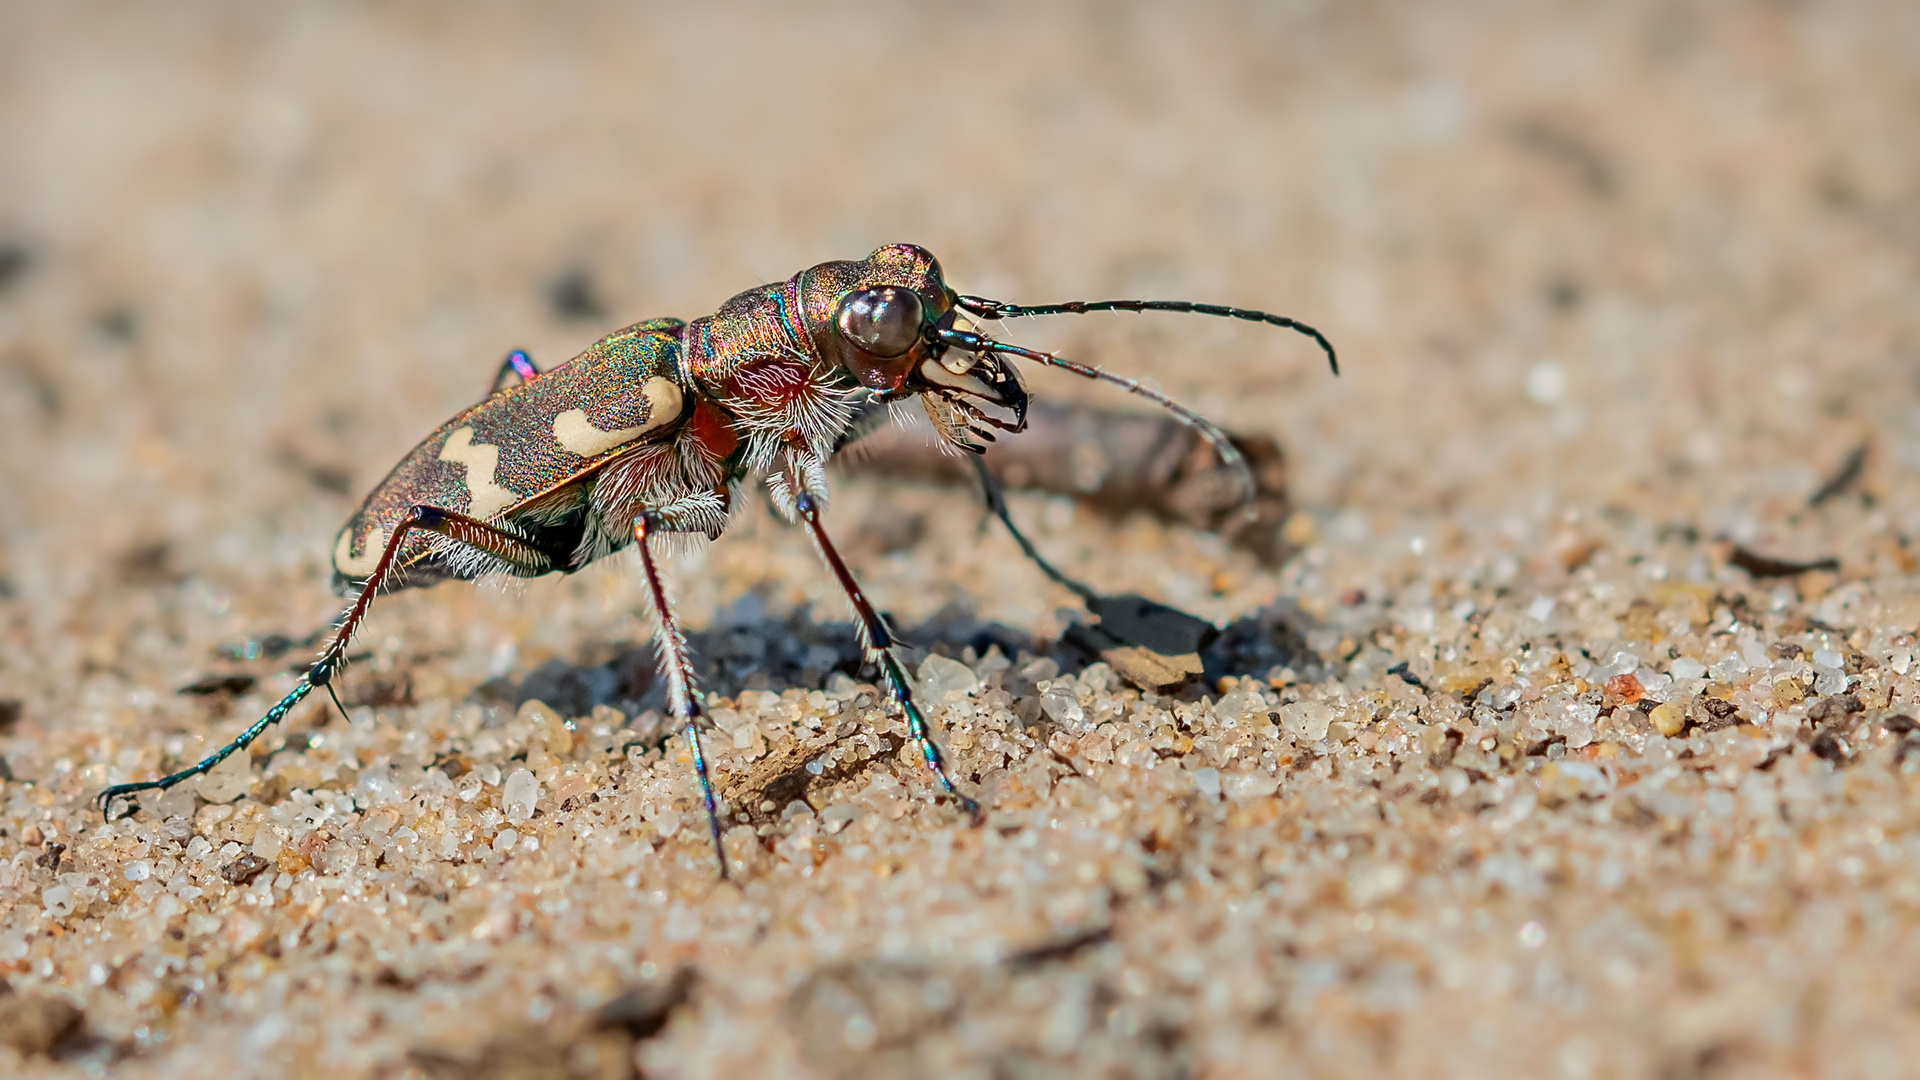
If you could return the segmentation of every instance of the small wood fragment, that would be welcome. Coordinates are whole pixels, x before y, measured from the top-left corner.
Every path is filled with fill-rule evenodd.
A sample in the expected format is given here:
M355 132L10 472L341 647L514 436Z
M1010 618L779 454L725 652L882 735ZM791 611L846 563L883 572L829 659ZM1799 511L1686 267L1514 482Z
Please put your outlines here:
M179 695L207 697L221 695L238 695L251 690L257 682L254 676L242 673L215 673L202 676L177 690Z
M762 802L771 801L782 807L792 800L802 798L816 775L806 771L805 765L829 747L808 745L799 738L786 738L773 743L766 754L738 771L731 770L721 776L718 786L720 797L734 807L757 817L766 817L757 809Z
M1167 656L1139 646L1122 646L1101 651L1100 656L1118 674L1129 683L1140 689L1159 692L1179 687L1203 674L1203 665L1198 653Z
M222 878L232 885L245 887L267 870L271 864L266 859L250 852L241 855L223 867L220 872Z
M1837 557L1830 557L1804 562L1798 562L1761 555L1736 544L1728 558L1729 563L1746 571L1755 579L1789 577L1821 570L1837 573L1842 565Z

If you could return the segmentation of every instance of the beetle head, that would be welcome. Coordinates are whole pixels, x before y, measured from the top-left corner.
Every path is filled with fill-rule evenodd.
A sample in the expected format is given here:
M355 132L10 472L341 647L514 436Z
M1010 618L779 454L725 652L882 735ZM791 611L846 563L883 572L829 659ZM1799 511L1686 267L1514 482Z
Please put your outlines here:
M1006 357L954 348L943 336L959 314L954 291L946 285L937 260L924 248L905 244L883 247L862 261L823 264L807 272L803 286L808 329L825 357L845 368L857 383L889 401L918 395L944 441L979 453L984 449L975 439L994 440L989 427L1012 432L1024 430L1027 398L1023 383Z
M1020 317L1119 311L1199 314L1290 329L1314 339L1337 375L1339 368L1333 346L1319 330L1291 318L1257 310L1180 300L1108 300L1026 305L957 294L946 285L932 253L911 244L881 248L863 261L822 264L800 275L808 331L822 354L886 401L918 395L947 443L978 452L985 450L973 438L993 440L989 427L1016 432L1025 428L1026 393L1009 361L1015 357L1112 384L1165 408L1207 441L1239 478L1243 495L1250 500L1255 489L1252 473L1225 433L1199 414L1138 381L1056 355L995 340L974 328L954 325L963 313L977 324Z

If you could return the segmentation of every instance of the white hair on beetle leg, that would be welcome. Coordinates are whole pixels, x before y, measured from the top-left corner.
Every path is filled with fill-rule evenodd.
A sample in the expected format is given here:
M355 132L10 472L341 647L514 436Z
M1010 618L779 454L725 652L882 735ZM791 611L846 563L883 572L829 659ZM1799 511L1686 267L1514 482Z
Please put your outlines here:
M766 480L770 498L777 512L790 523L798 522L798 498L802 492L812 497L818 509L824 512L830 501L830 491L823 462L809 451L790 449L784 468L768 473Z
M650 539L658 541L655 550L666 556L679 557L698 551L709 542L709 538L723 531L728 519L730 505L718 493L710 490L695 490L670 499L659 499L653 512L658 530L650 533Z
M672 533L693 533L708 534L724 528L728 512L727 503L714 490L695 490L680 495L672 500L660 502L653 512L661 527Z
M929 415L925 399L927 395L923 394L887 402L889 417L893 424L903 431L913 433L930 442L946 446L945 441Z
M496 601L522 601L526 596L530 588L531 578L513 575L497 574L478 579L474 583L476 589L482 594Z
M770 473L766 478L770 501L777 513L789 523L795 523L798 519L797 496L792 487L786 474L782 471Z
M664 576L660 571L659 560L650 560L650 553L644 550L639 553L643 563L643 573L647 578L647 587L642 589L645 605L654 618L656 667L666 675L668 683L669 709L677 724L695 715L693 678L689 645L669 609L672 603ZM641 544L651 543L653 533L648 529L648 537Z
M516 578L539 575L549 569L525 566L473 544L445 534L416 528L411 534L425 539L428 555L439 563L443 570L427 567L452 579L473 581L505 576ZM397 556L381 586L383 591L403 587L410 568L421 559L403 559ZM486 523L501 533L532 547L531 538L524 529L509 521L499 520Z
M663 560L682 560L700 554L713 542L701 532L666 532L655 535L655 552Z
M837 371L823 373L810 369L809 376L791 395L759 397L750 394L728 399L736 423L746 432L747 450L744 460L749 471L769 471L796 435L817 458L827 458L853 419L860 403L869 395L867 389L853 384ZM791 357L805 364L807 357L789 349ZM743 374L735 378L749 382L750 376Z
M706 450L704 445L684 432L672 441L642 448L614 463L594 480L589 498L590 518L575 562L583 564L632 542L631 522L636 514L651 509L661 528L671 533L704 533L714 537L726 528L730 502L718 492L727 479L723 463ZM674 540L676 553L689 547Z
M922 394L919 399L926 415L934 430L938 449L943 453L958 456L966 442L966 437L974 432L969 425L967 413L958 405L937 394Z

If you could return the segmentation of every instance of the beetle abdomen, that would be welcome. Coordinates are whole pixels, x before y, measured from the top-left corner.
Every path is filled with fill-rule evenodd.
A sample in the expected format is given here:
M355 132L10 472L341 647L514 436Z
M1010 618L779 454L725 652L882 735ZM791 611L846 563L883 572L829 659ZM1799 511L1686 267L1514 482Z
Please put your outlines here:
M545 550L558 551L568 532L577 540L587 527L572 517L587 513L585 496L567 494L611 461L636 448L664 441L684 421L693 397L680 382L680 320L653 320L612 333L571 361L518 386L505 389L451 419L413 449L374 490L338 535L332 554L336 590L344 590L373 571L393 530L414 505L427 505L495 522L511 521L519 510L536 505L539 511L515 528ZM470 577L491 568L487 560L446 557L440 539L424 533L410 535L399 555L407 585L428 584L449 577ZM557 560L552 569L572 569L567 560Z

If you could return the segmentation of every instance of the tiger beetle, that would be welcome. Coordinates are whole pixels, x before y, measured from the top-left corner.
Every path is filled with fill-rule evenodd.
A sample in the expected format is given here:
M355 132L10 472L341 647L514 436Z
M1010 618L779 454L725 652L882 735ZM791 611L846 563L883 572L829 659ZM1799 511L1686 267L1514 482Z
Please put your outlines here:
M1119 386L1170 411L1208 441L1250 497L1255 487L1244 461L1220 428L1159 392L1096 367L992 339L978 325L1019 317L1115 311L1196 313L1285 327L1313 338L1338 374L1335 352L1321 332L1289 318L1252 310L1179 301L1115 301L1022 305L955 293L930 251L905 244L882 247L863 260L827 262L736 296L704 319L652 319L612 333L566 364L540 373L522 351L506 357L486 398L444 423L401 460L341 529L331 553L335 591L352 598L325 648L288 693L239 736L193 766L155 780L110 785L96 800L109 818L116 800L200 776L249 745L317 689L333 692L349 644L378 593L453 579L570 573L631 543L638 551L672 715L686 733L722 877L728 875L716 800L697 726L702 711L689 654L655 556L664 534L722 534L736 493L749 474L764 475L773 505L784 519L804 526L850 602L864 649L940 790L976 816L976 801L956 790L894 651L895 639L831 542L821 520L829 498L824 463L872 408L917 398L943 443L979 455L997 431L1017 433L1024 428L1028 394L1010 359L1022 359Z

